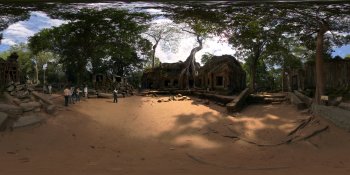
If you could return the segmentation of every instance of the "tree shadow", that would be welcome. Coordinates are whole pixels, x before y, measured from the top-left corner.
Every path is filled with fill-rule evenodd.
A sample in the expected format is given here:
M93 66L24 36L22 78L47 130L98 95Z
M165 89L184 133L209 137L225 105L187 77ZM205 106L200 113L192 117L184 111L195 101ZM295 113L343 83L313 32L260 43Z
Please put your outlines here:
M173 116L176 118L174 126L167 131L160 134L158 139L168 142L172 144L176 144L183 147L185 142L182 140L187 140L185 146L189 146L191 145L194 147L205 148L205 144L212 145L211 149L215 147L219 148L229 140L237 140L240 138L246 138L248 141L266 143L277 143L285 138L291 130L292 131L298 125L297 121L306 117L301 114L290 105L252 105L245 109L235 117L221 113L215 114L212 112L207 112L200 114L184 114ZM191 143L191 138L197 141ZM216 109L214 106L212 109Z

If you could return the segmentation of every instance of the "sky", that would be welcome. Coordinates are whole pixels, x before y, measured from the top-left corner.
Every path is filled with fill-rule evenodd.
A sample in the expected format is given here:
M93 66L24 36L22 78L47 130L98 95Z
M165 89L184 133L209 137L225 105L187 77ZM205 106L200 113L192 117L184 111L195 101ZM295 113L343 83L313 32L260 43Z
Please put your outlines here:
M3 38L5 38L1 41L0 50L1 51L9 50L10 46L22 43L27 43L29 37L34 35L36 33L43 29L48 28L55 26L58 26L64 23L66 21L56 19L52 19L49 17L44 13L39 11L35 11L30 13L30 17L28 20L24 21L20 21L11 25L6 29L3 32Z
M61 25L66 22L59 19L52 19L47 15L43 12L39 11L35 11L30 13L30 18L25 21L21 21L13 24L3 31L3 39L0 46L0 52L7 50L13 45L28 42L28 38L43 29ZM174 62L183 61L187 58L190 53L191 49L197 45L195 36L187 36L179 40L178 48L175 52L171 52L167 50L162 49L162 47L158 47L156 51L156 57L160 58L160 62L166 62L170 63ZM228 41L222 41L217 37L205 39L203 45L203 49L196 54L196 61L200 63L201 56L207 52L216 55L230 54L231 55L235 53L235 52L227 42ZM138 7L143 6L143 7L152 5L148 3L138 4L139 5L131 4L124 4L120 2L113 4L115 8L126 8L132 10ZM94 4L81 4L77 6L80 8L107 8L114 7L110 4L106 3L98 3ZM338 55L342 57L350 53L350 45L349 45L338 48L335 48L335 52L332 53L332 57ZM153 14L162 14L163 12L158 9L142 9L146 12ZM159 18L154 20L170 22L166 19Z

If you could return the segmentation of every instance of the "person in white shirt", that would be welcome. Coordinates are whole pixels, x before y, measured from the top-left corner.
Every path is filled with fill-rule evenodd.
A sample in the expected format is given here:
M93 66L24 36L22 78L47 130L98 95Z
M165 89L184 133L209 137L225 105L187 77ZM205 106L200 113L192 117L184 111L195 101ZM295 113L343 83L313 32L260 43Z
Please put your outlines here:
M85 98L88 98L88 89L87 85L86 85L83 90L84 92Z
M113 94L114 99L113 103L118 103L117 95L118 91L119 90L114 89Z
M70 96L70 89L67 87L65 87L64 91L65 105L66 106L68 106L68 104Z
M48 86L48 91L51 96L52 93L52 87L50 83Z

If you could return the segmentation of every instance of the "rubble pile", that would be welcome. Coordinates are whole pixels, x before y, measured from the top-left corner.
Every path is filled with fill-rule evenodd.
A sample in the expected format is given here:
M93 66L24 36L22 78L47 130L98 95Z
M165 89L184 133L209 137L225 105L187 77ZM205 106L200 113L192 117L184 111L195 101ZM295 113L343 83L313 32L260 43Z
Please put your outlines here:
M42 94L35 91L33 85L10 82L6 87L3 96L5 100L5 103L3 102L0 103L0 129L4 130L5 129L10 128L10 129L14 128L33 124L42 121L43 117L45 113L52 114L56 111L56 106L47 98Z
M159 103L162 102L178 101L182 101L191 100L191 98L187 96L184 96L180 94L176 94L178 95L168 97L168 99L159 99L158 101Z

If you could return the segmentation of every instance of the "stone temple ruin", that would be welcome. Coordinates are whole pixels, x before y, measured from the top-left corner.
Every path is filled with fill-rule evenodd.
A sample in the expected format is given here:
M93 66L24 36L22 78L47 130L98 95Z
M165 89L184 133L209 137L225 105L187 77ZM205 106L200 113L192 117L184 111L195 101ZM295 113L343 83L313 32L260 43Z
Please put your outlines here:
M133 95L134 87L130 84L128 82L126 78L114 74L106 73L98 73L93 75L92 80L94 90L90 90L89 95L92 95L88 97L90 97L94 96L102 98L113 98L113 95L109 92L111 92L115 89L119 91L118 92L121 96L125 97L127 95Z
M328 73L324 75L325 77L325 83L326 89L332 90L336 90L350 88L350 60L338 59L332 59L334 60L329 60L324 63L324 67L323 71ZM315 66L313 62L305 64L303 69L296 69L291 71L289 79L290 79L289 85L291 90L296 90L315 89L316 76L315 75Z
M229 55L225 55L221 56L213 56L211 60L207 62L204 66L200 66L199 63L195 63L196 69L197 70L194 74L195 76L186 77L180 76L182 71L185 67L186 62L168 63L163 63L159 66L149 70L145 71L142 77L142 88L147 89L173 90L182 89L201 89L209 91L213 91L223 95L230 95L242 91L246 86L246 74L238 61L233 57Z
M9 83L10 82L18 82L19 80L19 74L18 65L17 58L18 60L18 55L14 52L5 60L1 58L0 59L0 83L1 85L5 85Z
M16 53L12 53L7 59L6 61L0 58L0 81L1 91L3 91L1 95L0 110L0 131L10 129L26 126L39 123L44 120L47 114L54 114L56 110L56 107L53 102L41 93L35 91L35 85L29 84L20 84L20 79L19 75L18 62L17 63L18 56Z

